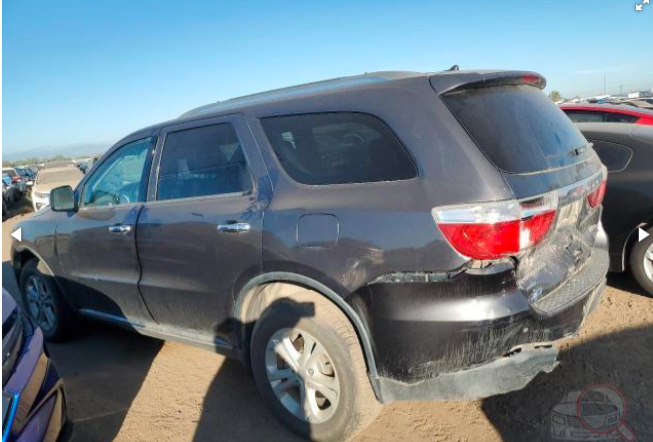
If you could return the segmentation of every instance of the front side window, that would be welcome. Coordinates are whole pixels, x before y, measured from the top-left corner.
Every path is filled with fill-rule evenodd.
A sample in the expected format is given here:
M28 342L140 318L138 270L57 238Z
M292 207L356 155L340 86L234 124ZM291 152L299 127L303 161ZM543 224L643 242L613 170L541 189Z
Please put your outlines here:
M163 200L245 192L252 189L252 182L248 171L246 159L235 130L231 124L224 123L169 133L166 137L159 170L159 178L157 190L157 200Z
M406 180L417 176L415 165L404 147L387 125L379 119L367 114L348 112L333 112L262 118L261 124L280 163L291 178L300 183L312 185L322 185Z
M152 137L135 141L124 146L115 152L105 161L99 167L88 180L84 187L82 206L89 207L107 206L140 202L145 200L144 184L146 179L145 172L148 154L152 143Z

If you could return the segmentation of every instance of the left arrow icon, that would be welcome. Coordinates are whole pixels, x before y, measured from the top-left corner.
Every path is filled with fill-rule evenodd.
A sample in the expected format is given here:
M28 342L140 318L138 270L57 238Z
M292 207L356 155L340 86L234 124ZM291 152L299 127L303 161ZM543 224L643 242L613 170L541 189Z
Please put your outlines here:
M22 239L22 228L18 228L18 229L11 233L11 236L20 242Z

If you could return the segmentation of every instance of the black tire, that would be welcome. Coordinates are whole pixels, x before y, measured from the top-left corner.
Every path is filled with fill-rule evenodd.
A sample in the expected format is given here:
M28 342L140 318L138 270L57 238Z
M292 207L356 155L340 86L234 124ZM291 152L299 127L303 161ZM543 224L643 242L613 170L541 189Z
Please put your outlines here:
M629 259L630 268L634 278L639 284L649 295L653 296L653 281L649 275L647 275L647 271L644 264L647 251L653 246L653 228L648 230L649 236L641 241L638 241L633 247Z
M20 275L20 288L23 305L25 313L40 327L46 340L52 342L60 342L65 340L71 336L76 320L75 314L62 294L52 276L42 273L39 269L39 259L31 259L24 267ZM28 282L41 281L52 301L52 311L54 315L53 325L50 327L45 324L42 317L39 317L30 306L27 292Z
M270 305L256 323L253 333L250 350L253 374L260 393L279 419L294 431L304 437L317 442L345 441L364 429L374 420L381 408L375 396L367 374L365 359L356 334L351 324L344 314L328 300L309 290L292 293L291 297L278 299ZM338 403L333 414L325 421L312 424L291 413L276 396L267 375L266 354L268 343L275 334L284 329L292 329L307 333L316 339L328 354L336 373L339 387Z

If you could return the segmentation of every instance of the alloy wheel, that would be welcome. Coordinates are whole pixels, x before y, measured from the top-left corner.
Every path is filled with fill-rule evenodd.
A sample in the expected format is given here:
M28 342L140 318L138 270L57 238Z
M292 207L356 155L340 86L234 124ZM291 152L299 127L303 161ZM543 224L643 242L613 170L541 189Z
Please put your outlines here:
M297 418L310 423L319 423L328 420L335 412L338 406L340 398L340 385L336 369L330 356L324 347L318 340L308 333L297 328L279 330L268 341L265 360L268 380L276 397L285 408Z
M54 328L56 320L56 316L54 306L54 300L50 291L40 276L36 275L32 275L27 279L26 288L26 297L29 311L32 317L42 329L49 330Z
M644 270L648 278L653 282L653 242L644 253L643 264Z

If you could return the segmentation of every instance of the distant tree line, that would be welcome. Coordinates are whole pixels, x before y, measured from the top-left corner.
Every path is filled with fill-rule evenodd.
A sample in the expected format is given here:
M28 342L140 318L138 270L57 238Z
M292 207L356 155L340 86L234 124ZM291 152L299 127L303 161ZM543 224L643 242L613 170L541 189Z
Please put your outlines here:
M73 158L88 157L95 158L99 158L101 154L78 156L79 157L72 157L59 154L49 157L32 157L19 160L2 160L2 167L14 167L24 165L37 165L50 162L59 161L63 161L72 160Z

